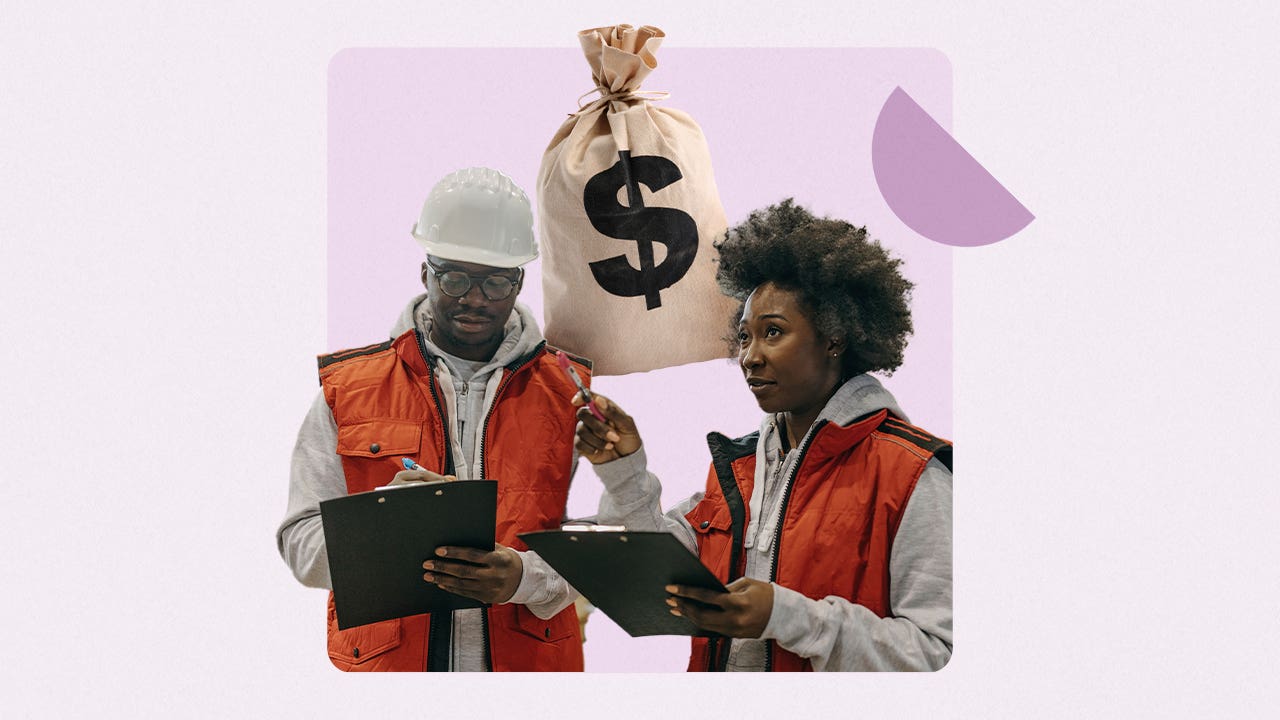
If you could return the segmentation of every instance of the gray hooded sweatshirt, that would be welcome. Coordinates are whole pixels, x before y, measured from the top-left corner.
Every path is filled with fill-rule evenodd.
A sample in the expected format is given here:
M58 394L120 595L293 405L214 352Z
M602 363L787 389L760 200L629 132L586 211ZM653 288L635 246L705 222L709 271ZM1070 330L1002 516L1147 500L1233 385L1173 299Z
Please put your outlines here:
M728 670L764 671L767 640L774 640L782 648L808 659L817 671L938 670L948 662L952 647L952 474L936 457L928 463L907 504L890 553L889 615L882 619L867 608L835 595L816 600L773 582L773 609L760 639L734 639L730 646ZM684 516L704 497L700 491L663 514L659 504L661 489L658 479L647 470L644 447L631 455L594 467L606 490L600 501L598 521L638 531L667 530L696 554L696 533ZM749 524L744 534L746 577L772 582L773 541L786 485L795 463L814 430L780 460L780 431L775 415L767 415L761 424ZM818 417L843 426L866 414L884 409L906 420L891 394L875 378L862 374L843 383Z
M431 320L423 293L409 302L390 332L393 339L415 326L422 334L441 388L453 387L454 393L443 393L451 423L449 435L457 478L471 479L480 475L477 432L507 365L532 351L544 339L530 310L518 302L504 328L504 339L489 362L475 362L447 355L430 341ZM277 533L278 551L297 579L305 586L332 589L319 508L320 501L347 495L346 481L337 447L337 425L321 391L316 398L299 431L292 458L288 509ZM522 580L509 603L525 604L538 618L549 619L573 602L578 593L533 552L520 552L523 568ZM488 670L484 662L482 610L454 611L451 670L459 671ZM575 452L572 465L564 469L571 474L578 458Z

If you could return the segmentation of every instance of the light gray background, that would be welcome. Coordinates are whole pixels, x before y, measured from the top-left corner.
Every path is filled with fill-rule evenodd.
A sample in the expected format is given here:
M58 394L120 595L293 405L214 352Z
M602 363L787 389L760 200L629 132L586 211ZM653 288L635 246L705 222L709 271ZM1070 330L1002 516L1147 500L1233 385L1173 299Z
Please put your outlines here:
M1056 3L839 3L790 11L770 2L694 4L686 1L604 6L600 2L538 10L516 2L473 9L460 3L223 4L187 10L155 4L5 5L0 33L0 320L4 461L0 524L6 716L347 716L359 713L565 717L619 707L618 717L733 711L748 705L805 716L1271 716L1278 579L1271 519L1279 495L1270 455L1280 353L1273 329L1280 108L1272 88L1280 66L1272 38L1280 13L1270 2L1219 6L1136 2L1111 10ZM313 615L296 613L302 595L269 546L282 508L292 434L315 389L312 352L325 343L325 66L336 49L354 46L573 46L575 30L621 21L662 26L676 46L934 46L954 63L954 135L1038 217L1009 242L955 252L956 638L958 653L938 675L707 678L682 676L486 677L343 676L327 665ZM315 643L305 658L281 651Z

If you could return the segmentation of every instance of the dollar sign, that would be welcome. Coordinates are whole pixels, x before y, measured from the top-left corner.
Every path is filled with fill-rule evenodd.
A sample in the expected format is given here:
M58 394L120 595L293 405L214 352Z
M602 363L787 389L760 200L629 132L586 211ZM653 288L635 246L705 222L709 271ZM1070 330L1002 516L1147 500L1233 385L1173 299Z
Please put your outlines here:
M654 193L683 178L679 169L671 160L658 156L631 156L629 151L620 151L618 163L594 176L586 183L583 196L584 208L594 228L604 236L637 242L640 268L633 268L623 254L588 264L601 289L623 298L645 295L647 311L661 306L660 292L682 279L692 265L698 249L697 223L687 214L674 208L645 207L639 185L644 184ZM655 266L653 242L662 242L668 250L663 262ZM627 189L628 205L618 203L617 194L622 186Z

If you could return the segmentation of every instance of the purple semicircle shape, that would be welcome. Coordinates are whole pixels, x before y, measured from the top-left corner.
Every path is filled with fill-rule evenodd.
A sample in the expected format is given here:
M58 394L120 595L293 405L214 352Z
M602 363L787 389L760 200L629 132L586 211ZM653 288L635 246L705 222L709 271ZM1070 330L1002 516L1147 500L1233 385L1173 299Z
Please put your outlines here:
M897 86L883 105L874 128L872 143L872 165L877 184L890 209L909 227L922 236L945 245L970 247L991 244L1012 236L1032 221L1035 217L901 88Z

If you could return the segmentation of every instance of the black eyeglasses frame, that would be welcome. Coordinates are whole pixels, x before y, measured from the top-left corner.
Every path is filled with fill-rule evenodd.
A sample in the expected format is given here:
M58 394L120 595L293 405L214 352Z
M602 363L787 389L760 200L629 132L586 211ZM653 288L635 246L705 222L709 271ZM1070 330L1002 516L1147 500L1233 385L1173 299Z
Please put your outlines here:
M485 275L473 275L460 270L445 270L427 259L427 263L442 293L450 297L459 298L469 293L475 281L479 280L479 285L482 295L491 302L507 299L523 281L524 268L516 268L520 274L514 280L508 276L497 273ZM441 278L450 274L467 277L467 286L460 292L456 294L446 290ZM486 288L485 282L493 278L500 279L510 284L507 292L499 297L492 297Z

